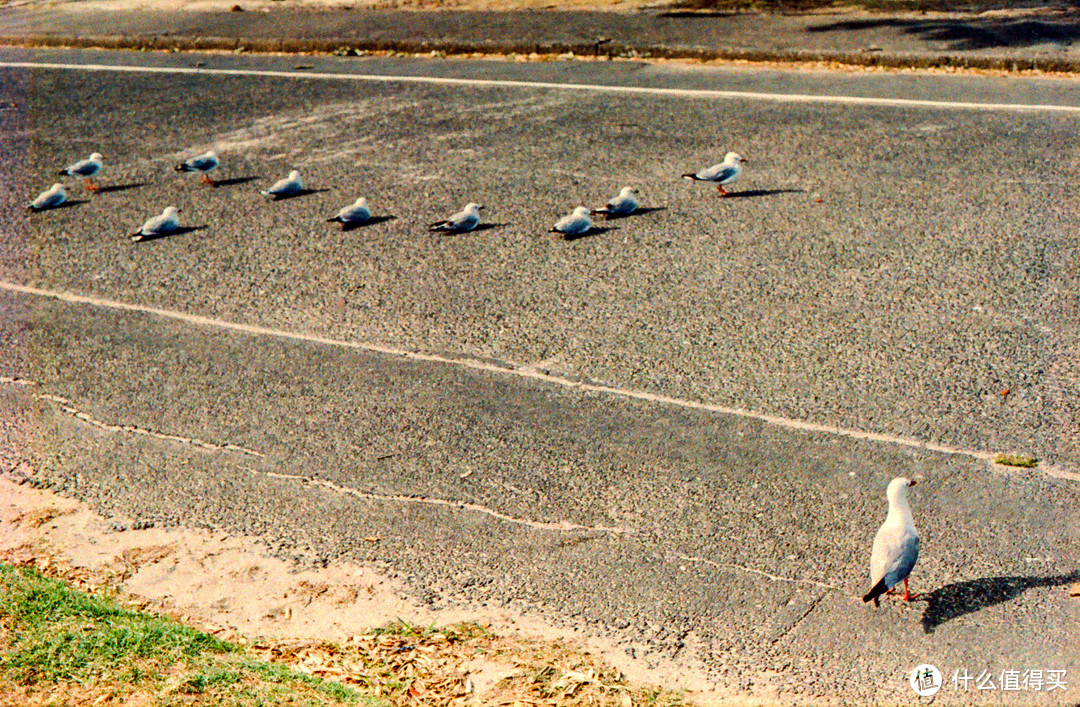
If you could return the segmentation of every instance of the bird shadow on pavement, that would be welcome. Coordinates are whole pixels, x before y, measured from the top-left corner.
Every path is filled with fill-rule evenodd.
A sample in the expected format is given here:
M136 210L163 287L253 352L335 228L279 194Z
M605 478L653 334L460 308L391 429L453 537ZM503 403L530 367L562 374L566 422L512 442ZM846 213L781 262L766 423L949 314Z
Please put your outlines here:
M735 192L729 192L725 198L729 199L759 197L788 193L802 193L807 190L801 189L772 189L768 190L758 189L753 190L747 190Z
M306 188L293 193L285 195L270 195L270 199L273 201L283 201L322 192L327 192L331 190L329 188L311 189Z
M921 622L925 634L933 633L938 626L955 618L1013 599L1029 589L1040 587L1055 587L1080 580L1080 569L1069 574L1045 577L1029 576L1012 576L985 578L950 584L917 598L928 603Z
M482 223L467 231L457 231L449 230L429 229L429 232L444 236L462 236L476 233L488 230L502 228L508 225L503 223Z
M238 177L222 180L214 181L213 185L215 188L245 184L256 180L260 178L259 176L246 176L242 177Z
M68 200L58 205L43 209L30 210L31 213L42 213L61 209L70 208L84 204L89 203L89 200Z
M637 216L645 215L653 212L665 210L668 207L639 207L634 211L626 214L614 215L604 215L604 219L607 221L617 220Z
M206 225L191 227L181 227L167 233L148 235L135 235L131 236L133 242L140 243L164 239L208 229Z
M384 216L371 216L366 221L342 224L341 231L343 232L347 232L359 229L397 219L397 217L392 215L386 215Z
M618 230L618 227L602 227L594 226L587 231L577 234L563 234L557 233L555 234L563 240L568 242L583 239L589 237L601 235L610 231Z
M97 188L95 193L108 193L125 191L140 188L149 184L150 183L133 183L105 186Z

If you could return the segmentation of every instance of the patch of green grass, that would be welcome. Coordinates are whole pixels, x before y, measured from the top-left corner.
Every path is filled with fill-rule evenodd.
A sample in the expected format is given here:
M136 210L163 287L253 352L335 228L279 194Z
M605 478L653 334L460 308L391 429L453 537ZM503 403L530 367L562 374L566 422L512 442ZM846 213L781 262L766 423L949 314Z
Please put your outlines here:
M1038 459L1034 457L1021 455L1014 455L998 454L995 458L995 463L1003 465L1025 468L1035 468L1038 464Z
M51 686L71 685L121 694L152 693L159 704L256 706L267 704L316 705L354 704L368 701L350 688L247 656L243 648L163 617L131 610L109 597L81 592L61 581L45 577L35 569L0 564L0 703L13 684L43 692Z

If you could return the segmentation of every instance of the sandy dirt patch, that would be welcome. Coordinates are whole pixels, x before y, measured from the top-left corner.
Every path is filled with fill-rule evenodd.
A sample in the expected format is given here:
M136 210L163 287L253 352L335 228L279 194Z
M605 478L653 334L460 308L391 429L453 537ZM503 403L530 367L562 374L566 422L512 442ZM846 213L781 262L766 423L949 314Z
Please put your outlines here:
M368 567L342 562L319 569L303 569L270 555L256 539L178 528L135 528L129 520L99 517L81 503L29 486L17 471L0 478L0 561L64 570L58 574L86 588L108 586L130 597L147 610L166 613L222 638L253 645L260 640L353 642L373 629L400 619L416 626L446 627L464 621L477 622L500 636L574 644L618 669L633 683L685 690L690 702L701 705L761 704L776 698L775 691L749 696L735 695L710 682L701 667L691 662L632 659L612 642L502 610L467 611L451 610L432 611L411 600L406 587ZM463 666L479 695L513 672L515 666L493 660L472 659Z

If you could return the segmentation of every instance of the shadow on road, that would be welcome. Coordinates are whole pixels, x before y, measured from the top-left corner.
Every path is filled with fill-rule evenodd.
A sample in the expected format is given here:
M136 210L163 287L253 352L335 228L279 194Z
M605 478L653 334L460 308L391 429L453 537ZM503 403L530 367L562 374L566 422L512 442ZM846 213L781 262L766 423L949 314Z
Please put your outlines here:
M735 192L730 192L725 198L729 199L738 198L748 198L768 196L787 193L803 193L807 190L801 189L772 189L770 190L756 189L754 190L747 190Z
M950 584L917 598L929 603L923 614L922 623L925 634L932 633L940 625L955 618L1013 599L1025 591L1032 588L1059 586L1080 580L1080 571L1075 571L1069 574L1046 577L1020 576L986 578Z
M128 184L104 186L97 189L95 193L107 193L125 191L143 187L149 184L147 183L130 183Z
M131 237L134 242L140 243L163 239L208 229L207 225L193 227L181 227L173 231L166 233L150 235L133 235Z
M256 180L260 178L259 176L246 176L242 177L238 177L216 181L213 184L214 187L221 187L245 184Z
M634 211L626 214L616 215L604 215L605 221L617 220L637 216L645 215L657 211L666 210L667 207L639 207Z
M49 208L39 209L29 209L30 213L41 213L78 206L84 204L89 203L89 200L68 200L60 204Z
M618 230L618 227L600 227L594 226L583 233L571 235L563 234L555 234L561 237L561 239L569 242L603 234L613 230Z
M342 224L341 231L343 232L347 232L397 219L397 217L392 215L385 215L383 216L372 216L363 222L358 222Z
M950 43L948 48L952 50L972 50L992 48L1025 47L1048 42L1073 43L1080 38L1080 22L1050 22L1028 19L993 20L931 19L882 18L872 19L846 20L810 27L807 31L816 33L848 30L853 31L870 30L884 28L899 28L904 34L915 35L924 40Z
M283 201L322 192L327 192L331 190L329 188L311 189L306 188L293 193L282 195L269 195L270 201Z

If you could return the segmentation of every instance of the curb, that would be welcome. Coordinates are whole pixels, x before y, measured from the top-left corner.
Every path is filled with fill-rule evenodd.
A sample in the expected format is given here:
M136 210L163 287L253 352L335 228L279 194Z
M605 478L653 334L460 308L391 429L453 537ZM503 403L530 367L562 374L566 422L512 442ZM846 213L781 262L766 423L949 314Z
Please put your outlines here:
M164 36L142 37L108 35L65 37L50 35L31 35L16 37L0 37L0 45L30 48L88 48L151 51L219 51L296 54L335 54L345 56L356 56L363 52L398 52L412 54L439 52L448 56L479 54L536 54L547 57L571 54L578 58L671 59L702 61L736 61L793 63L826 62L853 66L901 69L968 69L1010 72L1031 71L1080 73L1080 60L1067 59L970 56L955 54L880 53L864 51L830 51L796 50L779 51L645 45L636 46L612 42L572 43L476 42L387 40L336 40L283 38L279 39Z

